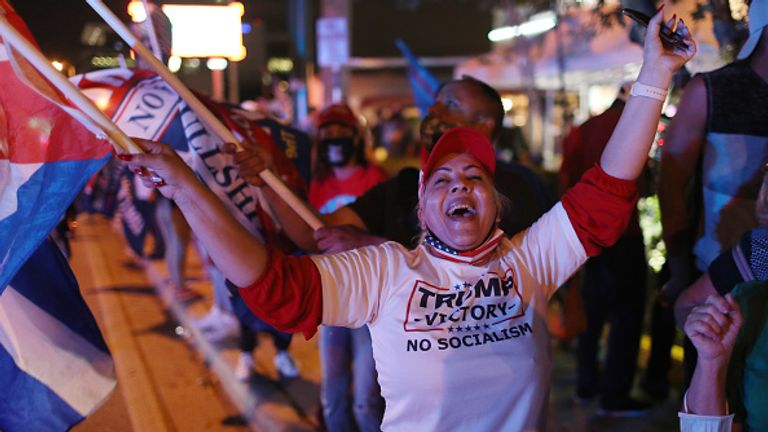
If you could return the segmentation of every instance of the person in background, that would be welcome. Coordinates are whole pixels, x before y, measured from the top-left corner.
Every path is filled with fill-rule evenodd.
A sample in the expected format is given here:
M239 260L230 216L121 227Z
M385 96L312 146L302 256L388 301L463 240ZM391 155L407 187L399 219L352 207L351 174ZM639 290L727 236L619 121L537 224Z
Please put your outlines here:
M365 326L353 329L333 326L320 326L321 382L321 399L325 424L329 431L379 431L384 410L384 401L381 396L374 363L369 329ZM387 178L385 170L366 160L363 129L352 110L346 104L332 104L318 113L317 120L317 158L309 193L310 204L322 214L327 214L349 204L369 189Z
M578 338L577 363L577 400L586 402L597 396L601 397L599 414L611 416L627 416L641 414L648 410L649 404L630 397L636 371L645 305L647 268L642 232L640 228L638 212L635 208L628 228L615 245L605 249L601 255L589 259L585 266L582 290L587 326ZM579 126L572 129L563 143L563 160L560 170L561 188L566 190L576 184L583 174L597 163L621 116L631 89L632 82L622 84L614 103L602 113L589 119ZM610 332L607 343L605 362L601 372L598 360L598 347L606 324L610 324Z
M661 155L659 194L664 239L671 278L661 293L668 305L703 272L720 253L735 245L744 231L756 226L755 204L762 177L762 166L768 159L768 46L768 0L753 0L749 9L750 36L739 53L737 61L715 71L697 75L687 84L675 116L669 126ZM692 188L696 199L691 200L687 192ZM691 201L702 201L692 206ZM696 187L688 188L690 182Z

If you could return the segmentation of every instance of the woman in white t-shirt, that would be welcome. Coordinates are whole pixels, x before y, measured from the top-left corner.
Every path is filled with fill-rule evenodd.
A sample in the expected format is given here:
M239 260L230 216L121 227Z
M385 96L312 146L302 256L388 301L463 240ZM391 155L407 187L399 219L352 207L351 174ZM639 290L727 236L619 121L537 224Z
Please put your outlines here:
M412 251L392 242L325 256L286 257L248 234L166 145L143 142L150 155L123 155L133 169L147 168L146 183L154 181L162 193L175 201L223 274L240 288L241 295L257 315L285 331L300 331L310 337L320 324L351 327L369 326L372 335L374 356L386 407L383 430L543 430L552 367L545 318L546 304L556 289L588 258L616 240L624 229L637 196L634 182L644 166L673 73L695 54L695 45L682 21L677 27L690 47L685 50L664 48L658 38L662 17L660 12L651 20L645 45L644 64L620 120L599 164L530 228L509 239L496 227L501 205L493 186L496 155L485 134L466 126L447 130L432 150L421 172L419 216L425 234L423 242Z

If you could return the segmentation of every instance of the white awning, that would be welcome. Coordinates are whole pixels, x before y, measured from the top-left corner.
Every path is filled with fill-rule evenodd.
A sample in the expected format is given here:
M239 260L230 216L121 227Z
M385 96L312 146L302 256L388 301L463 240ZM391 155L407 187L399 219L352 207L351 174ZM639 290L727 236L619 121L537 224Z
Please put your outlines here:
M563 75L566 89L575 90L597 84L616 85L636 77L642 62L642 47L630 41L629 35L631 20L622 17L625 25L617 24L614 20L610 26L603 26L598 15L590 11L583 11L560 17L560 24L554 29L536 38L516 40L506 46L499 46L493 52L470 59L457 65L454 76L470 75L500 89L512 90L533 88L547 90L561 88L560 69L558 65L557 46L559 37L564 58ZM692 28L699 47L698 55L687 65L690 71L697 72L709 70L722 66L723 63L712 43L715 39L711 33L711 18L696 21Z

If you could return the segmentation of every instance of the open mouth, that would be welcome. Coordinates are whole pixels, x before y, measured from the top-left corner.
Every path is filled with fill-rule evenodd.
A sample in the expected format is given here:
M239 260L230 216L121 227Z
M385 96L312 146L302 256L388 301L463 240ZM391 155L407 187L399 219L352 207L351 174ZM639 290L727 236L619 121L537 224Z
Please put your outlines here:
M446 215L452 218L465 218L475 216L477 213L476 209L472 206L466 203L457 203L450 206L446 213Z

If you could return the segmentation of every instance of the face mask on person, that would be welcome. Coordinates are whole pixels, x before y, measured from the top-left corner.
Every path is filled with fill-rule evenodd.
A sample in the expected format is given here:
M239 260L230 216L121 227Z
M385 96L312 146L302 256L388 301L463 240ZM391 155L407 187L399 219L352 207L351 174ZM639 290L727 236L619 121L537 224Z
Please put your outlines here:
M320 155L331 167L339 167L346 166L353 157L355 150L355 139L350 137L351 138L329 138L320 141Z

